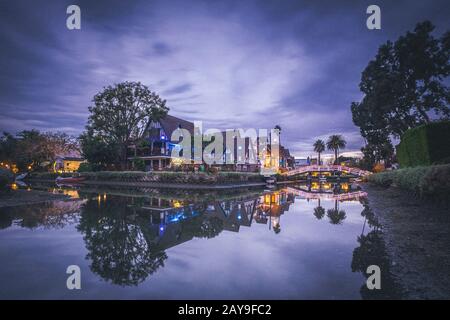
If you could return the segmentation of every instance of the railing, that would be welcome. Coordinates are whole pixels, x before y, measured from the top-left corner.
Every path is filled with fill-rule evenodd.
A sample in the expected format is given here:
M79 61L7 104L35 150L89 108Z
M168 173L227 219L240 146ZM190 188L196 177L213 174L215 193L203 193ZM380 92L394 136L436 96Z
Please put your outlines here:
M308 165L310 166L305 166L291 170L287 172L283 173L283 175L291 176L293 175L306 173L313 172L344 172L352 174L359 176L366 176L372 174L372 172L356 168L338 165Z
M135 156L140 157L159 156L168 156L171 154L170 153L167 149L164 153L162 149L153 149L153 151L150 151L150 149L140 149L142 150L137 149L135 155L134 150L129 150L127 154L129 159Z

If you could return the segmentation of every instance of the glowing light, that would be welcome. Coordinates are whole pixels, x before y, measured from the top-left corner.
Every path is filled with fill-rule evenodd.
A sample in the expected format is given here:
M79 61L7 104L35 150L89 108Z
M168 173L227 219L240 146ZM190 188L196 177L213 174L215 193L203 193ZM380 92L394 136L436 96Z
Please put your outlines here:
M11 189L13 190L17 190L18 189L18 185L16 183L12 183L14 184L11 184Z
M331 183L325 183L323 186L324 189L331 189Z
M174 208L178 208L182 207L182 203L181 202L177 200L173 200L173 206Z
M182 158L172 158L172 159L171 163L175 166L179 166L183 164L184 162Z

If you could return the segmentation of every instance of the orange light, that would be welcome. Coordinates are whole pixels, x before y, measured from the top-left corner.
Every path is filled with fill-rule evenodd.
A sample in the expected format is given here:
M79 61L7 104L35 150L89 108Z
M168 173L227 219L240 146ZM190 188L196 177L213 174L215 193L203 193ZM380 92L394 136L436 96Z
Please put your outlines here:
M173 201L173 206L174 208L178 208L182 207L182 203L180 201L176 200Z

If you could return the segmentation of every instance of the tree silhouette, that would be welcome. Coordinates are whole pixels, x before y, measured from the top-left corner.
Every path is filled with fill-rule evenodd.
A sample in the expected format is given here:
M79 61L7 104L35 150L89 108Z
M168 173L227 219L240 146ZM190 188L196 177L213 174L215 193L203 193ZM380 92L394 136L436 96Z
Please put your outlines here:
M329 150L333 150L335 155L335 159L334 163L337 164L337 162L339 151L340 150L346 147L346 142L344 138L340 135L331 135L328 139L326 145L327 143L327 147Z
M314 147L314 151L318 153L318 165L322 164L321 163L321 161L320 157L321 153L325 150L325 142L323 140L319 139L318 140L317 139L313 145Z
M346 213L344 210L340 210L330 209L328 210L327 211L327 217L328 217L331 224L336 224L334 225L342 224L342 223L346 218Z
M315 208L314 209L314 216L319 220L321 220L325 215L325 209L323 207L319 206Z

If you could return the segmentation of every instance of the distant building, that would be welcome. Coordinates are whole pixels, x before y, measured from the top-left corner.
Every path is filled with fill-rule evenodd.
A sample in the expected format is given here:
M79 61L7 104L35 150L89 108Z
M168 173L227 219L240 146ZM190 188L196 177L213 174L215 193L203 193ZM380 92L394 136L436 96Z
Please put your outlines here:
M78 169L81 163L86 162L82 157L68 156L58 156L54 164L54 171L57 172L76 172Z
M309 159L307 158L295 158L295 167L297 167L309 165Z

